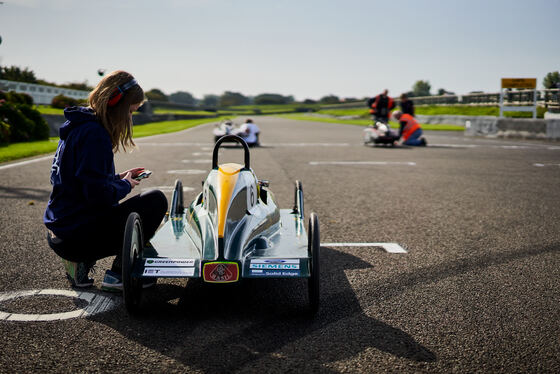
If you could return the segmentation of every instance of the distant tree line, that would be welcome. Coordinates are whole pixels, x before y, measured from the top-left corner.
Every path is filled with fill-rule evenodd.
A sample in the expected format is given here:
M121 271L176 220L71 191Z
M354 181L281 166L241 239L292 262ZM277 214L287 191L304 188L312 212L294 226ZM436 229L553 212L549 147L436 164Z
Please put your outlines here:
M0 66L0 79L14 81L51 86L63 88L74 89L79 90L90 91L94 88L88 85L87 81L83 82L73 82L62 84L57 84L40 79L37 79L34 72L28 68L21 68L17 66L12 66L6 67Z
M290 95L286 96L274 93L264 93L253 97L244 95L238 92L226 91L220 95L210 94L204 95L202 99L195 98L191 93L184 91L180 91L167 95L160 89L153 88L145 93L148 100L170 102L190 106L208 108L225 107L247 105L275 105L290 104L295 102L294 97ZM0 79L47 85L80 90L90 91L94 88L89 86L87 81L61 84L55 84L36 78L35 73L28 68L22 68L15 66L4 67L0 65ZM411 91L405 92L409 97L431 96L431 84L426 80L419 80L414 83ZM335 95L329 94L317 100L306 99L301 103L308 104L335 104L344 102L359 100L355 98L341 98ZM543 86L548 89L553 88L557 88L560 83L560 75L558 71L547 73L543 81ZM441 88L437 90L436 95L454 95L454 93L445 89Z

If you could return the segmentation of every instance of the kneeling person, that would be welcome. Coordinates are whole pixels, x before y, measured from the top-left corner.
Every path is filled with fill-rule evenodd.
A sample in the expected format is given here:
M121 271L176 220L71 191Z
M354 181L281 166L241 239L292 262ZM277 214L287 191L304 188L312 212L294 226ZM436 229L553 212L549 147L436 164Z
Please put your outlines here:
M52 192L43 219L48 231L47 236L48 244L63 260L68 278L74 287L88 287L93 285L93 279L89 278L89 273L96 261L109 256L116 256L111 269L106 271L101 289L112 291L122 290L121 261L125 226L129 214L134 211L140 215L146 242L154 235L167 210L167 199L160 190L145 191L119 204L140 182L144 168L133 168L119 174L115 173L114 152L134 145L132 138L132 113L144 102L144 93L134 78L124 71L116 71L105 77L89 95L89 107L76 107L66 108L64 113L67 120L60 129L60 139L51 169Z
M398 139L402 139L402 144L406 145L415 146L424 146L428 145L424 137L422 137L422 130L420 124L409 114L404 114L400 111L396 111L391 114L400 124L399 136Z

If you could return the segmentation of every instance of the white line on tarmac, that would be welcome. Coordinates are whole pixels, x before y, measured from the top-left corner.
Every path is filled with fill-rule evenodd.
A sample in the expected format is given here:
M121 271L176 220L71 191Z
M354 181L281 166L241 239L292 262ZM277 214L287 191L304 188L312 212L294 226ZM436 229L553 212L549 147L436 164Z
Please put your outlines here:
M174 146L184 147L195 146L202 146L200 147L212 145L210 144L212 143L207 143L185 142L160 142L162 143L156 142L136 142L136 144L143 146L163 146L167 147Z
M151 187L146 187L141 189L141 191L147 191L155 189L161 190L163 192L171 192L173 191L175 187L173 186L155 186ZM196 189L195 188L184 186L183 188L183 192L188 192L193 191Z
M211 159L207 159L191 160L185 159L187 160L181 160L182 163L212 163L212 161Z
M309 164L312 165L397 165L416 166L416 162L401 162L379 161L310 161Z
M321 246L330 247L382 247L386 252L391 253L406 253L408 252L397 243L321 243Z
M546 167L551 166L556 167L560 167L560 164L556 163L534 163L533 166L538 167Z
M110 310L116 305L116 301L109 297L90 292L81 292L65 290L49 289L43 290L35 290L0 293L0 303L6 301L18 298L49 295L56 296L62 296L81 299L87 303L86 307L66 312L43 314L12 313L0 311L0 320L25 322L34 321L55 321L81 317L85 317Z
M263 146L276 147L311 147L315 146L322 147L346 147L352 145L348 143L262 143Z
M14 163L0 166L0 170L15 167L21 166L37 162L43 161L48 159L52 160L54 156L54 154L51 155L39 158Z
M193 175L195 175L204 174L208 172L207 170L193 169L187 169L185 170L168 170L167 173L170 174Z

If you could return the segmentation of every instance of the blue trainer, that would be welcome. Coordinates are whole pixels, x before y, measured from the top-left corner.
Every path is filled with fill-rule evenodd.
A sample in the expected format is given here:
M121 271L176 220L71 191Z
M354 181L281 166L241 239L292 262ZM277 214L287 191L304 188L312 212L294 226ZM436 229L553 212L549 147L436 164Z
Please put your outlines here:
M85 288L90 287L94 284L94 279L89 278L90 271L94 271L95 262L89 263L78 262L74 262L62 259L66 272L67 277L73 287L81 288Z
M110 292L122 292L123 287L121 274L116 273L111 270L107 270L104 277L101 288L102 290Z

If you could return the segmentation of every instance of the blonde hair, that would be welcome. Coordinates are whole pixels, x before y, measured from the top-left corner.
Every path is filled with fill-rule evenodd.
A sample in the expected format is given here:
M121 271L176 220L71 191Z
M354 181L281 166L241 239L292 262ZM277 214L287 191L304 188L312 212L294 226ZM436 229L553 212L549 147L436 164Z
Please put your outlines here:
M122 97L113 105L108 104L113 95L119 92L119 87L129 82L135 78L132 75L124 71L114 71L102 79L89 95L88 100L89 106L95 111L96 116L108 133L112 143L113 151L116 152L121 148L126 151L127 147L135 147L132 137L133 127L130 105L141 104L144 100L144 93L141 87L137 83L122 93Z

